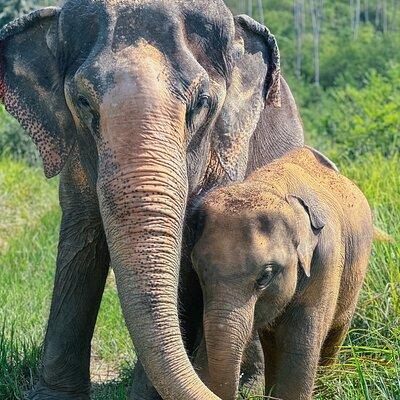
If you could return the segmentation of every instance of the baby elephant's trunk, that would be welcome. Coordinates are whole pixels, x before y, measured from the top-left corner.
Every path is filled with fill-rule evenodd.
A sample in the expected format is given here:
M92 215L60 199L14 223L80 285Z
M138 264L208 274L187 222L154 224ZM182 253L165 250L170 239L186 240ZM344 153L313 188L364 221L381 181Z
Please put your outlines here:
M206 304L204 315L204 327L210 379L209 385L212 391L224 400L233 400L237 398L240 375L240 368L244 350L251 336L253 326L254 304L249 304L241 303L237 300L233 303L228 304L225 297L223 299L223 307L219 304L214 306Z

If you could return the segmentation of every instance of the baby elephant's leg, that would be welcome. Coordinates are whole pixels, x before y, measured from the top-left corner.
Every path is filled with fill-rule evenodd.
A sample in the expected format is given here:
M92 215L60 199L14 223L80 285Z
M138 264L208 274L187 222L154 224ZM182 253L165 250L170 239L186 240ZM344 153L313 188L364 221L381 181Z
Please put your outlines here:
M264 355L265 365L265 395L267 396L272 393L273 390L276 385L276 381L278 358L278 349L277 349L275 336L273 332L267 330L260 332L260 337Z
M161 398L150 381L145 372L140 360L138 360L134 368L133 375L133 384L131 390L129 400L161 400Z
M254 332L253 336L249 342L243 355L241 370L240 389L244 392L250 392L253 394L260 394L264 385L264 361L263 350L258 333L259 332Z
M323 318L319 319L315 312L307 312L307 310L299 310L295 313L296 317L277 327L276 334L276 345L279 352L277 366L276 384L273 393L274 397L281 398L287 400L311 400L312 394L324 335L324 325Z
M206 344L204 336L203 336L201 340L200 344L196 352L193 364L194 364L194 368L199 376L206 385L209 386L210 384L210 380L208 364L208 359L207 355Z
M351 262L346 267L345 271L347 275L343 278L344 284L342 285L336 310L332 326L325 339L321 353L320 362L321 365L329 365L334 363L343 341L351 324L351 321L355 311L359 294L367 268L369 260L369 252L360 248L359 254L351 256Z

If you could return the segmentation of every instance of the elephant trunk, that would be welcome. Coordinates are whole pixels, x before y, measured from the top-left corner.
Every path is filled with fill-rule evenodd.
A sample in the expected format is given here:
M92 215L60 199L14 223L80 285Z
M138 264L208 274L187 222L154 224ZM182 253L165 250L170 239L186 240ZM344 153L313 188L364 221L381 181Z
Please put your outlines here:
M240 370L243 353L252 333L253 323L254 306L253 302L244 305L235 300L236 305L229 306L224 296L224 307L221 309L220 305L216 307L210 306L206 306L204 317L204 327L206 343L209 373L210 380L209 385L215 394L224 400L233 400L237 398L240 375Z
M102 111L102 142L99 147L99 164L98 191L102 216L124 316L139 357L148 376L163 399L218 399L198 378L186 354L179 326L177 299L182 230L188 187L186 172L184 123L185 119L185 106L178 102L165 102L159 93L156 100L136 89L135 93L126 92L126 86L116 88Z

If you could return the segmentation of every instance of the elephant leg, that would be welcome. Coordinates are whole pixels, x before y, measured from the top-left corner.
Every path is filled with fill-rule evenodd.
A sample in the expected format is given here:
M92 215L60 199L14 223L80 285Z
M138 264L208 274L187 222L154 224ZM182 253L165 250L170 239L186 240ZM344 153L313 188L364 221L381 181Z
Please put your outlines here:
M138 359L134 368L133 375L133 384L130 395L130 400L161 400L160 396L147 376L141 363L139 359Z
M276 345L276 341L274 333L270 331L264 331L260 332L260 337L264 355L265 365L265 395L267 396L271 393L276 385L278 359L279 353L278 349Z
M288 322L277 328L276 333L276 343L279 353L277 368L276 384L272 392L273 396L287 400L311 400L322 345L323 333L324 329L323 322L317 320L318 317L303 312L300 310L293 313L298 317L292 321Z
M259 394L264 385L264 359L263 350L257 330L255 331L244 352L241 368L240 386L239 387L241 391Z
M329 332L324 342L323 347L321 352L320 361L319 360L320 365L325 366L332 365L335 361L340 349L340 346L345 338L350 324L350 322L337 326L333 327Z
M194 361L194 366L195 370L202 380L208 387L211 383L210 379L207 352L205 339L203 333L203 336L196 352L196 355Z
M73 400L89 399L90 390L90 346L96 319L108 271L109 262L106 243L103 234L98 232L91 237L84 236L80 231L85 232L84 226L79 224L74 226L75 233L71 236L72 232L63 225L62 230L52 302L43 352L41 377L31 396L32 400L58 399Z
M109 258L107 246L100 219L95 207L90 205L90 197L87 189L82 188L83 176L79 177L79 185L66 173L61 177L60 200L63 212L54 288L42 359L42 369L39 381L28 397L33 400L45 400L49 399L68 400L89 400L90 388L90 346L94 328L109 268Z
M90 376L89 372L90 356L90 345L108 270L109 263L106 243L103 235L99 233L90 239L78 233L73 240L69 240L61 235L61 241L59 251L53 296L43 353L41 378L31 396L31 400L59 399L74 400L88 399L90 390Z

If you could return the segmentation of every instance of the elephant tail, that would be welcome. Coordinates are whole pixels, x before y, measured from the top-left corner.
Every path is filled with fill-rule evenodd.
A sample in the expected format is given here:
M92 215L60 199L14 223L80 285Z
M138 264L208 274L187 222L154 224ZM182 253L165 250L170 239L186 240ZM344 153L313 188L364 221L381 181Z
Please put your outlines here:
M376 227L374 227L373 240L377 242L383 242L394 243L395 241L393 237L387 233L380 229Z

